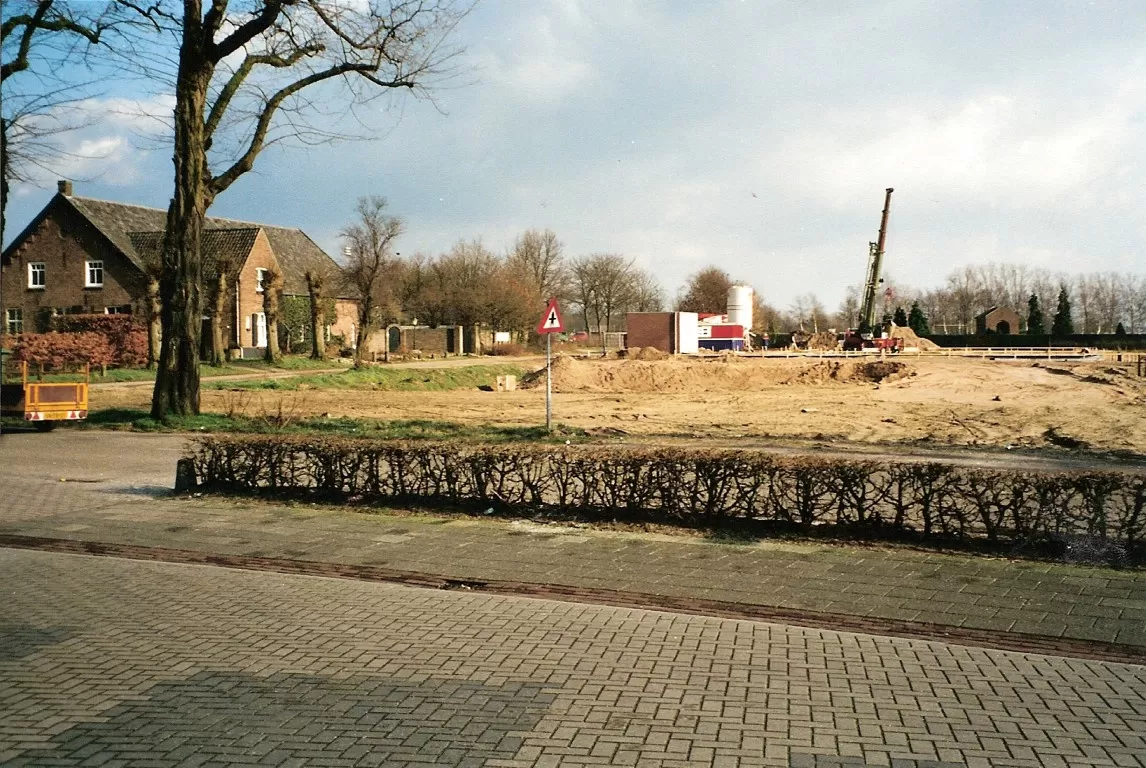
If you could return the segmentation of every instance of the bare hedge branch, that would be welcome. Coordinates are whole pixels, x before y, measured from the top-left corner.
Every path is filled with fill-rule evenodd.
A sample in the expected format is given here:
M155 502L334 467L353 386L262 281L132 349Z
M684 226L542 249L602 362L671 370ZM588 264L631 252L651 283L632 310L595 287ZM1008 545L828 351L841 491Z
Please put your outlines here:
M733 451L561 447L544 445L497 446L375 441L321 436L220 435L199 437L192 453L200 486L206 490L243 493L264 492L376 503L415 503L579 514L589 518L657 521L717 526L732 520L771 523L808 533L825 526L867 538L890 538L907 533L930 540L1009 542L1020 546L1051 542L1098 550L1105 561L1146 564L1146 476L1115 472L1040 473L1003 471L938 464L827 460Z

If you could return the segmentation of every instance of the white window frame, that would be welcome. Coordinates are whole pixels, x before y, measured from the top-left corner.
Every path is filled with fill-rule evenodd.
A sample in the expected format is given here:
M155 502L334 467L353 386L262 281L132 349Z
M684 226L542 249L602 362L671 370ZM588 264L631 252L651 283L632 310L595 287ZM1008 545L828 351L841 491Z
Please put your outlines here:
M269 269L263 268L256 268L256 293L264 293L265 288L266 275Z
M105 306L104 314L109 315L130 315L132 314L129 306L125 305L119 305L115 306Z
M87 260L85 263L85 288L101 288L104 284L104 264L103 260ZM98 282L93 281L92 277L95 270L98 270L98 274L99 278Z
M42 290L46 288L46 262L28 262L28 289ZM34 277L38 273L40 277L39 285L36 283Z
M23 332L23 313L22 308L7 308L5 315L5 330L8 335L16 335ZM12 326L19 326L14 330Z

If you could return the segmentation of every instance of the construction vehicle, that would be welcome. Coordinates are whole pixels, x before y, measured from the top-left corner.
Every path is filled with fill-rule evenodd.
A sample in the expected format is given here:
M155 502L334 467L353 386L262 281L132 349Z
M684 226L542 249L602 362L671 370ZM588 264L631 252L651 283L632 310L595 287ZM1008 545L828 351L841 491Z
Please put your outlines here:
M65 381L34 381L29 378L29 367L27 361L12 361L5 366L3 380L0 384L0 416L19 418L30 423L39 431L50 431L61 421L86 419L88 412L88 402L90 371L87 365L67 373L54 374L54 378L65 378Z
M894 189L887 187L877 242L869 242L869 257L862 301L859 316L858 328L849 330L845 335L842 344L844 351L859 351L867 349L882 351L899 352L905 347L902 339L888 338L882 328L876 329L876 298L879 287L883 283L882 266L885 251L886 237L891 195Z

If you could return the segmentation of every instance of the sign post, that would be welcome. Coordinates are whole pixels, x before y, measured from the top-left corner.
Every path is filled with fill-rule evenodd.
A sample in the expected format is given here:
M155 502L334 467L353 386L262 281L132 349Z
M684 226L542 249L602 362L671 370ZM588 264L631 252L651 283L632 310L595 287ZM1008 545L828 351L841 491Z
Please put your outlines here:
M551 344L552 334L564 332L564 325L555 298L551 298L548 302L547 306L536 329L537 333L546 336L546 433L552 433L552 373Z

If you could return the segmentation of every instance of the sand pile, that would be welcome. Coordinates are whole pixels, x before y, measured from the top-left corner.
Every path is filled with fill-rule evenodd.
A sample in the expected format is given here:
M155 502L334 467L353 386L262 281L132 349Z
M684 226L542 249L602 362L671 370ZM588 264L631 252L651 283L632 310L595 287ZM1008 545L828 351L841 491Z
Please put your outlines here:
M629 356L633 359L648 361L654 361L668 359L670 355L654 347L647 347L643 348L636 348L635 352Z
M554 390L558 392L657 393L747 392L787 385L824 385L880 382L896 374L904 374L910 369L906 364L897 362L814 361L725 359L718 358L706 361L675 359L654 362L645 360L586 361L560 356L553 362ZM545 385L544 368L521 379L520 387L526 389Z
M900 338L904 340L905 347L913 347L922 350L931 350L941 348L937 344L929 340L920 337L909 327L892 326L889 336L892 338Z
M807 343L808 350L825 351L831 351L839 349L839 342L835 334L830 332L818 332L810 336Z
M907 375L910 371L909 366L901 362L887 361L857 362L847 361L825 361L802 369L783 382L787 384L810 385L837 383L879 383L894 376Z

